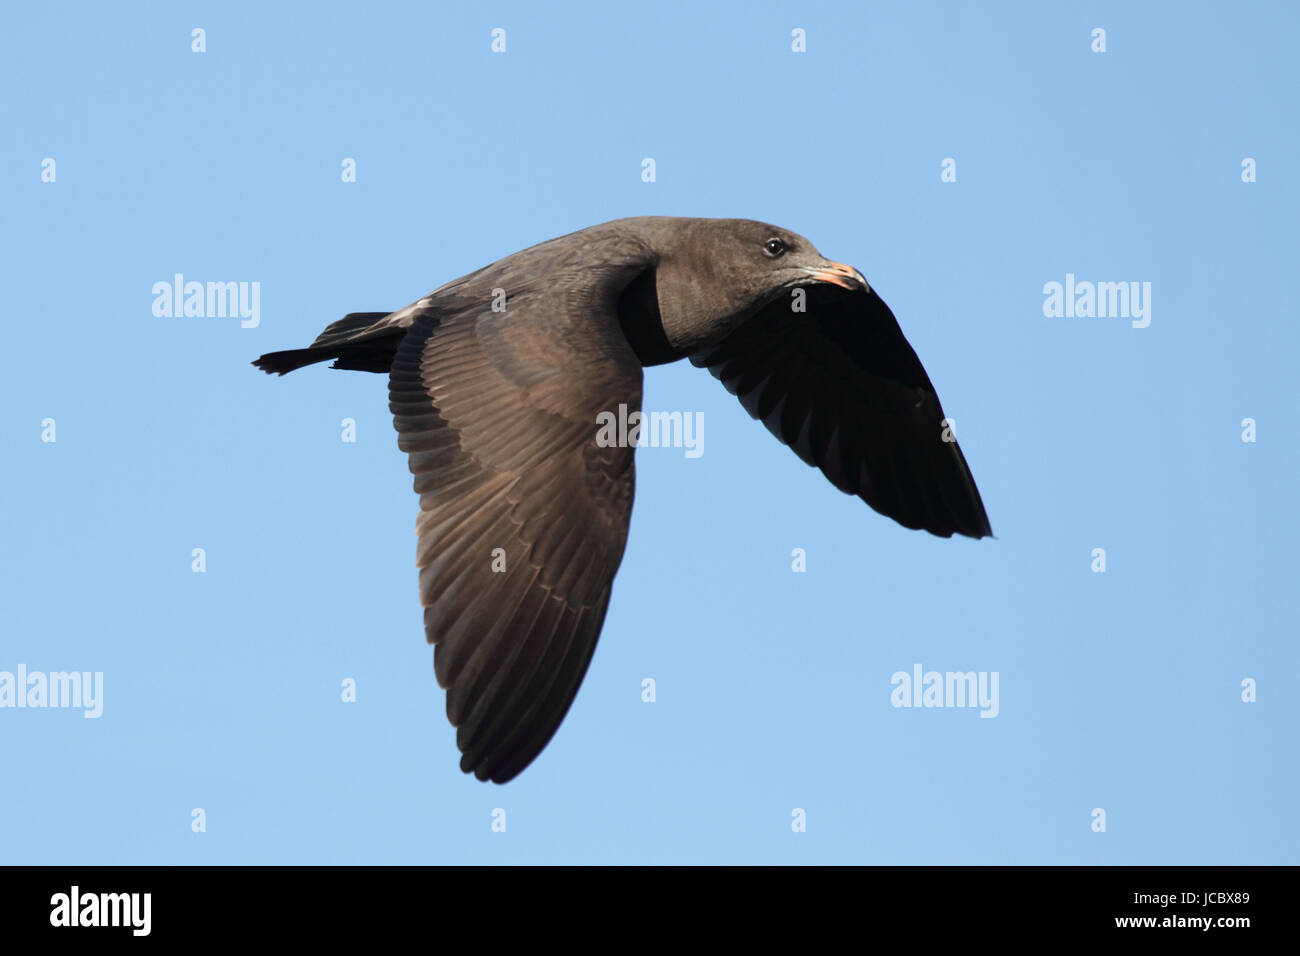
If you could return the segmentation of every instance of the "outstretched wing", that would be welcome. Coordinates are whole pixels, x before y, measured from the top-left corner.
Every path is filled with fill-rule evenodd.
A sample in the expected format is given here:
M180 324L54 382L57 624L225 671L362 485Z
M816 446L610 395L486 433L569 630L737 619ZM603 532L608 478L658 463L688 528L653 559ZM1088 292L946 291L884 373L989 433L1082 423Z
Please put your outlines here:
M597 414L623 405L640 409L642 370L618 329L613 302L627 280L626 269L596 269L581 278L557 268L566 287L555 290L513 285L508 266L478 291L466 288L432 298L415 311L390 372L390 408L420 496L417 561L426 637L435 646L435 677L448 692L446 709L462 753L461 769L500 783L515 777L545 746L560 725L592 658L626 540L634 491L633 448L598 446ZM489 286L500 283L507 311L492 312Z
M934 388L889 308L873 290L851 291L824 283L806 288L806 312L793 312L788 296L769 304L721 343L691 356L691 363L710 370L751 414L810 465L816 465L841 491L859 496L877 511L908 527L947 537L955 533L977 538L993 534L982 501L960 448L942 422L945 416Z

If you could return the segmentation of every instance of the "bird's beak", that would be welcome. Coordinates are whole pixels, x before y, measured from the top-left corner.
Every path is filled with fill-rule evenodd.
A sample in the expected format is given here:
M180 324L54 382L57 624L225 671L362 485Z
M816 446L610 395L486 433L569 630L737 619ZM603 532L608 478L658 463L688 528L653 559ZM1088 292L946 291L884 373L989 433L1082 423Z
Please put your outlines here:
M850 291L869 291L869 287L865 279L858 270L850 266L840 263L827 260L825 267L806 267L804 271L817 281L826 282L843 288Z

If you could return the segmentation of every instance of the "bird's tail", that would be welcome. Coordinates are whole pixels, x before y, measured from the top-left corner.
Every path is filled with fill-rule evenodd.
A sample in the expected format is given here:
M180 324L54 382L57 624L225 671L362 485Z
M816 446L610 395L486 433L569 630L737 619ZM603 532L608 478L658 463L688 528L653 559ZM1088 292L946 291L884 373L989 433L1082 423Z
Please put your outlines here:
M406 328L378 324L392 313L386 312L350 313L329 325L308 348L286 350L264 354L251 363L269 374L284 374L311 364L334 359L333 368L379 372L388 372Z

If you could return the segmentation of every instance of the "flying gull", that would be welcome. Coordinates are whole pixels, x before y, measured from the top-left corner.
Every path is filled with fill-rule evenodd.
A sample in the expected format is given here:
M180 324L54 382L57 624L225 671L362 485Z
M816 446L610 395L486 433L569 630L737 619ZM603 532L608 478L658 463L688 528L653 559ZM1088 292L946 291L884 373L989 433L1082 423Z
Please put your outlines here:
M420 497L417 556L424 627L466 772L503 784L519 774L544 748L564 718L592 658L626 542L634 492L634 449L597 441L597 417L623 406L640 409L644 368L683 359L708 370L783 443L833 484L903 525L944 537L992 535L989 521L961 449L940 424L945 417L934 387L890 310L856 269L823 258L808 240L787 230L751 220L644 217L616 220L540 243L448 283L396 312L352 313L329 325L308 348L268 353L252 364L276 374L332 359L334 368L388 373L390 409Z

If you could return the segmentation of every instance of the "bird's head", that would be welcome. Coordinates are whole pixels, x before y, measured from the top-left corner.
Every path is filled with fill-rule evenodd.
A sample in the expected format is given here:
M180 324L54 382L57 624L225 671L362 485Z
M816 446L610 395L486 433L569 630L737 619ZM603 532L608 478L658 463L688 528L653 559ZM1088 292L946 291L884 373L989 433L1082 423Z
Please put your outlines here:
M655 284L663 332L675 350L686 354L720 341L761 308L781 297L789 297L793 309L797 300L794 289L827 283L851 292L865 292L869 289L863 276L852 267L824 258L807 238L785 229L758 221L733 219L669 219L651 240L656 252Z

